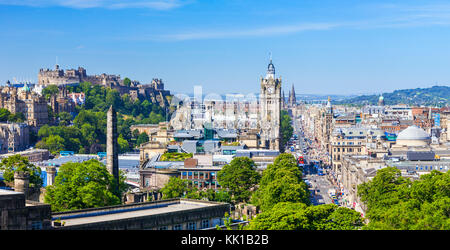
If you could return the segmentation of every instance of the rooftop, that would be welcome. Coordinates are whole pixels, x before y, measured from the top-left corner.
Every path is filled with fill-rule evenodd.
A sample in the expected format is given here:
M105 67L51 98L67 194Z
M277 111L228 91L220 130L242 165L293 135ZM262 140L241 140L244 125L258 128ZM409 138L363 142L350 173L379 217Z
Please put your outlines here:
M66 212L52 214L52 220L60 219L60 220L65 222L65 227L87 224L102 223L100 222L114 221L126 219L143 217L177 212L181 211L185 211L214 206L219 206L226 203L222 203L201 201L180 199L173 199L169 200L166 200L136 204L124 205L94 209L89 209Z

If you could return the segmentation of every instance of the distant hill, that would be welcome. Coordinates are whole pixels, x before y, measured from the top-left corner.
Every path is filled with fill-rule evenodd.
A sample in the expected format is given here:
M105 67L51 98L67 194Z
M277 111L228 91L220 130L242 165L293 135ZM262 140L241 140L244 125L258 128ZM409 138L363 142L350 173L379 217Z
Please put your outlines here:
M383 93L384 101L386 105L406 104L413 105L437 106L440 107L450 105L450 86L434 86L429 88L422 88L410 89L396 90L391 93ZM365 105L369 104L372 105L378 105L379 95L362 95L355 97L351 98L337 101L333 101L333 104Z

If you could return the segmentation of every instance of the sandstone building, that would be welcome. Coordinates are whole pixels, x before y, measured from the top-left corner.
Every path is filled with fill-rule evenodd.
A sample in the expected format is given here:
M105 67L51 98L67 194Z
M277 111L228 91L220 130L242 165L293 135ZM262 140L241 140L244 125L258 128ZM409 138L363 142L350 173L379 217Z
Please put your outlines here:
M26 83L23 88L17 88L12 86L8 85L4 87L0 87L0 108L4 108L8 110L12 113L23 113L25 117L26 123L30 126L36 131L42 126L49 123L47 102L45 98L31 91Z

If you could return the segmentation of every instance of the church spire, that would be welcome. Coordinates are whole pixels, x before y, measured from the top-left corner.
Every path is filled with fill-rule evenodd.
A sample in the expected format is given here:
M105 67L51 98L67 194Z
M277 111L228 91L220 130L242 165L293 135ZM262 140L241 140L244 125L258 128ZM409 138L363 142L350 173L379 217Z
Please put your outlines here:
M292 91L290 92L289 103L292 106L296 105L296 97L295 93L294 84L292 84Z

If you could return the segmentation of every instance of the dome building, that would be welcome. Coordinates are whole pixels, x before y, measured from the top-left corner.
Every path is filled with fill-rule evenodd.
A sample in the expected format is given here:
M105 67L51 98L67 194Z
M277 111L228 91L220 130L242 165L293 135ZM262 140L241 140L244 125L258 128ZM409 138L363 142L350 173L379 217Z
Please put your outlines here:
M381 94L378 101L378 106L384 106L385 105L384 98Z
M429 134L422 129L414 125L410 126L399 133L396 140L396 145L399 146L408 146L406 147L415 146L427 146L431 143L431 138Z

